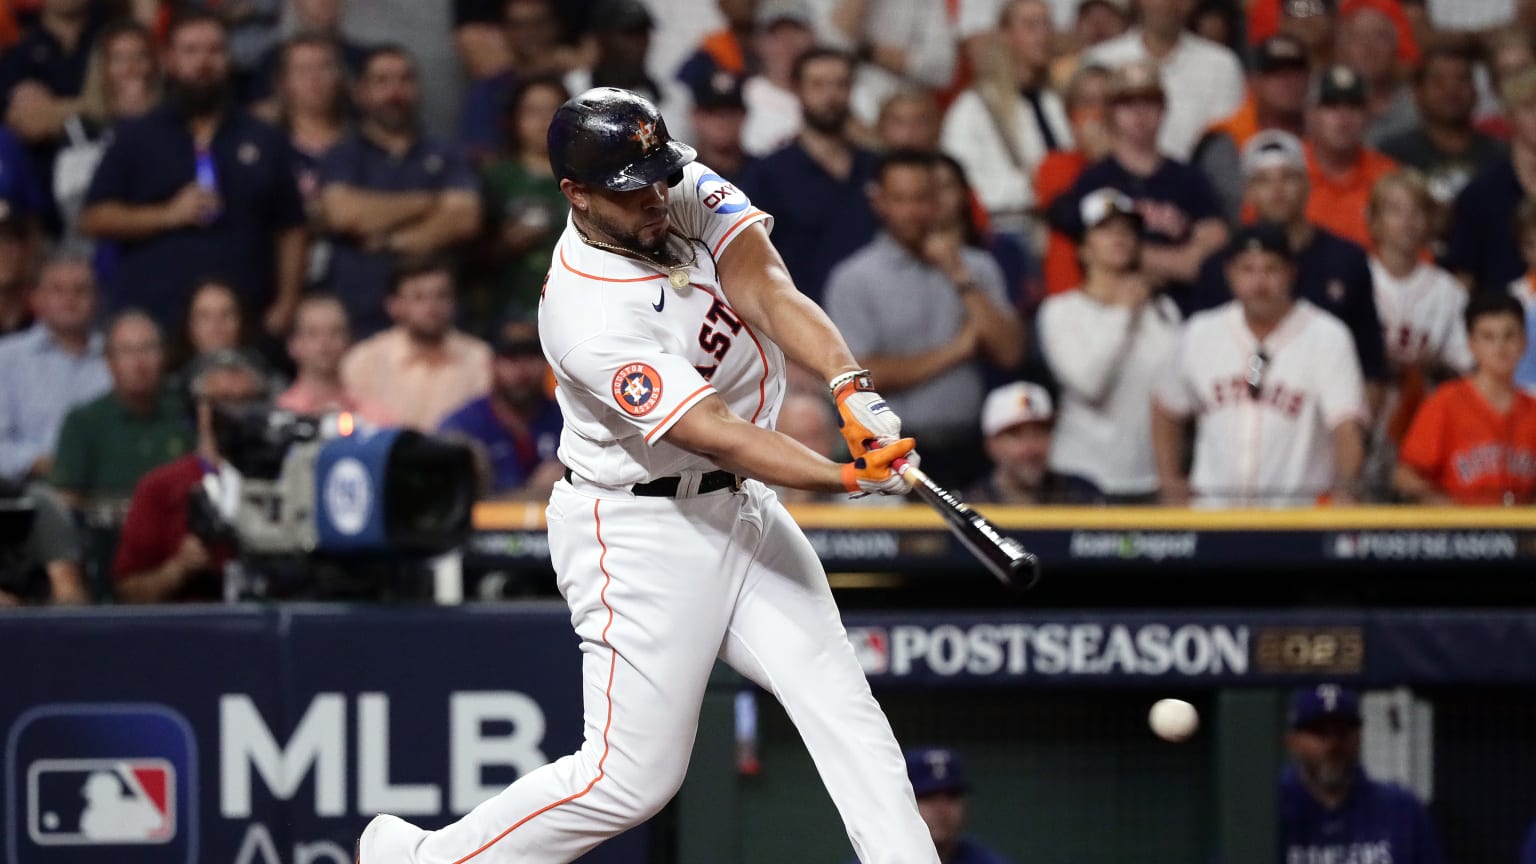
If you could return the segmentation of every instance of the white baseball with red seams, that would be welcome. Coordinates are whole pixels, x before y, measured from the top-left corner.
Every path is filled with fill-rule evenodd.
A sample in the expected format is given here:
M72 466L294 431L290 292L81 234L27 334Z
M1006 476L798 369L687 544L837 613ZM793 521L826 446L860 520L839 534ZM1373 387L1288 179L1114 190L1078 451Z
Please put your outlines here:
M667 442L666 430L709 393L716 393L742 418L771 429L785 389L785 360L779 348L736 315L714 261L747 226L772 220L710 170L694 162L669 192L673 245L683 261L698 252L685 287L675 288L657 267L584 244L569 222L557 247L540 312L540 340L554 369L565 426L558 456L575 477L556 484L547 512L551 555L583 652L585 735L582 749L528 774L457 822L432 833L383 817L364 832L360 864L550 864L569 861L654 814L672 797L686 773L707 680L717 656L779 698L796 724L864 864L939 864L928 830L918 814L901 751L862 674L814 550L773 493L758 481L697 495L700 477L718 466ZM672 475L682 476L678 497L635 497L628 486Z

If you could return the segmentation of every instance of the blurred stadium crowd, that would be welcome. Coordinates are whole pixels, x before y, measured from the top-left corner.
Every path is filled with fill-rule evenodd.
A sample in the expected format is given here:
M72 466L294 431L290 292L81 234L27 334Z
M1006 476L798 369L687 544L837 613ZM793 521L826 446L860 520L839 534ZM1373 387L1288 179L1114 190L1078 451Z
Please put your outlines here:
M477 446L486 497L541 500L558 477L559 416L534 322L542 283L567 210L544 148L549 117L569 95L599 85L645 93L704 163L774 216L773 238L799 288L824 306L919 442L927 467L978 502L1283 506L1362 502L1530 505L1536 481L1536 351L1536 4L1509 0L364 0L8 0L0 15L0 480L45 496L54 558L69 548L70 511L122 539L107 557L120 600L215 597L218 556L186 530L186 496L219 456L206 419L210 406L270 400L294 412L350 411L364 421L456 436ZM779 417L780 428L831 457L840 445L823 382L799 377ZM85 596L63 567L48 586L0 590L0 602Z

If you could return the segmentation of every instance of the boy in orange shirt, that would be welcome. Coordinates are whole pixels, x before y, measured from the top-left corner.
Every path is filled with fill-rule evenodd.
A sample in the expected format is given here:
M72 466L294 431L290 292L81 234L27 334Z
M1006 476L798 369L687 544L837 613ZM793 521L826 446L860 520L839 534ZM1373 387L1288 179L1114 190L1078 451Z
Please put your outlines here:
M1525 310L1519 301L1507 294L1487 292L1472 298L1466 312L1469 346L1477 367L1471 375L1439 387L1422 405L1401 447L1395 481L1399 492L1418 503L1492 505L1531 504L1536 490L1536 398L1521 392L1515 383L1515 369L1526 348Z

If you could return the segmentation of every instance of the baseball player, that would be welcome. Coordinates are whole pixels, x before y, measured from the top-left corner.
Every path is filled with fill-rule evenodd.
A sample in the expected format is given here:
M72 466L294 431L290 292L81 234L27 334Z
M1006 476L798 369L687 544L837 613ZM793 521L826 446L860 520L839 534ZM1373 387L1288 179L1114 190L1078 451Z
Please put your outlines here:
M1230 244L1226 275L1236 299L1189 319L1167 371L1154 392L1153 435L1162 495L1167 503L1183 504L1194 494L1203 505L1276 506L1307 504L1330 492L1337 501L1353 501L1363 457L1362 421L1366 417L1361 372L1347 328L1335 317L1292 295L1293 256L1285 233L1275 225L1263 224L1242 229ZM1191 474L1183 475L1184 421L1193 416L1199 420Z
M1336 862L1391 862L1395 864L1444 864L1445 857L1429 814L1407 788L1369 778L1360 765L1361 723L1358 694L1337 684L1323 683L1293 692L1285 744L1293 760L1282 772L1279 788L1279 860L1285 864L1332 864Z
M821 310L797 291L767 236L772 219L670 137L654 105L628 91L600 88L578 95L559 109L548 132L552 167L573 210L553 256L539 314L542 347L555 373L565 424L558 453L567 473L555 486L547 511L551 557L582 648L586 740L579 751L531 772L454 824L430 833L388 815L371 821L359 841L359 864L549 864L567 862L659 811L684 780L707 679L717 656L777 697L795 721L862 860L871 864L938 864L935 848L917 809L901 751L856 662L818 559L809 543L765 483L826 492L905 494L911 486L892 466L914 447ZM785 386L785 357L826 376L854 462L836 464L772 429Z

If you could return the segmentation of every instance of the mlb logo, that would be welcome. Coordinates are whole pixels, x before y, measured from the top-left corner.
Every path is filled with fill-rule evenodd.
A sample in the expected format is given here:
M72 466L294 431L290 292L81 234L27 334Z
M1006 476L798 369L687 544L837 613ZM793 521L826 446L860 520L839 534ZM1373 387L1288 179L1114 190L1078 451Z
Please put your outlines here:
M38 760L28 767L28 832L32 841L40 845L94 846L124 844L166 844L176 836L175 783L176 773L173 765L163 759L98 760Z
M884 628L872 627L855 627L848 630L848 636L860 666L866 675L883 675L889 672L889 645L887 632Z
M107 860L117 864L198 864L196 742L189 725L179 713L161 704L48 704L24 713L8 731L4 763L6 808L4 829L5 864L93 864Z

